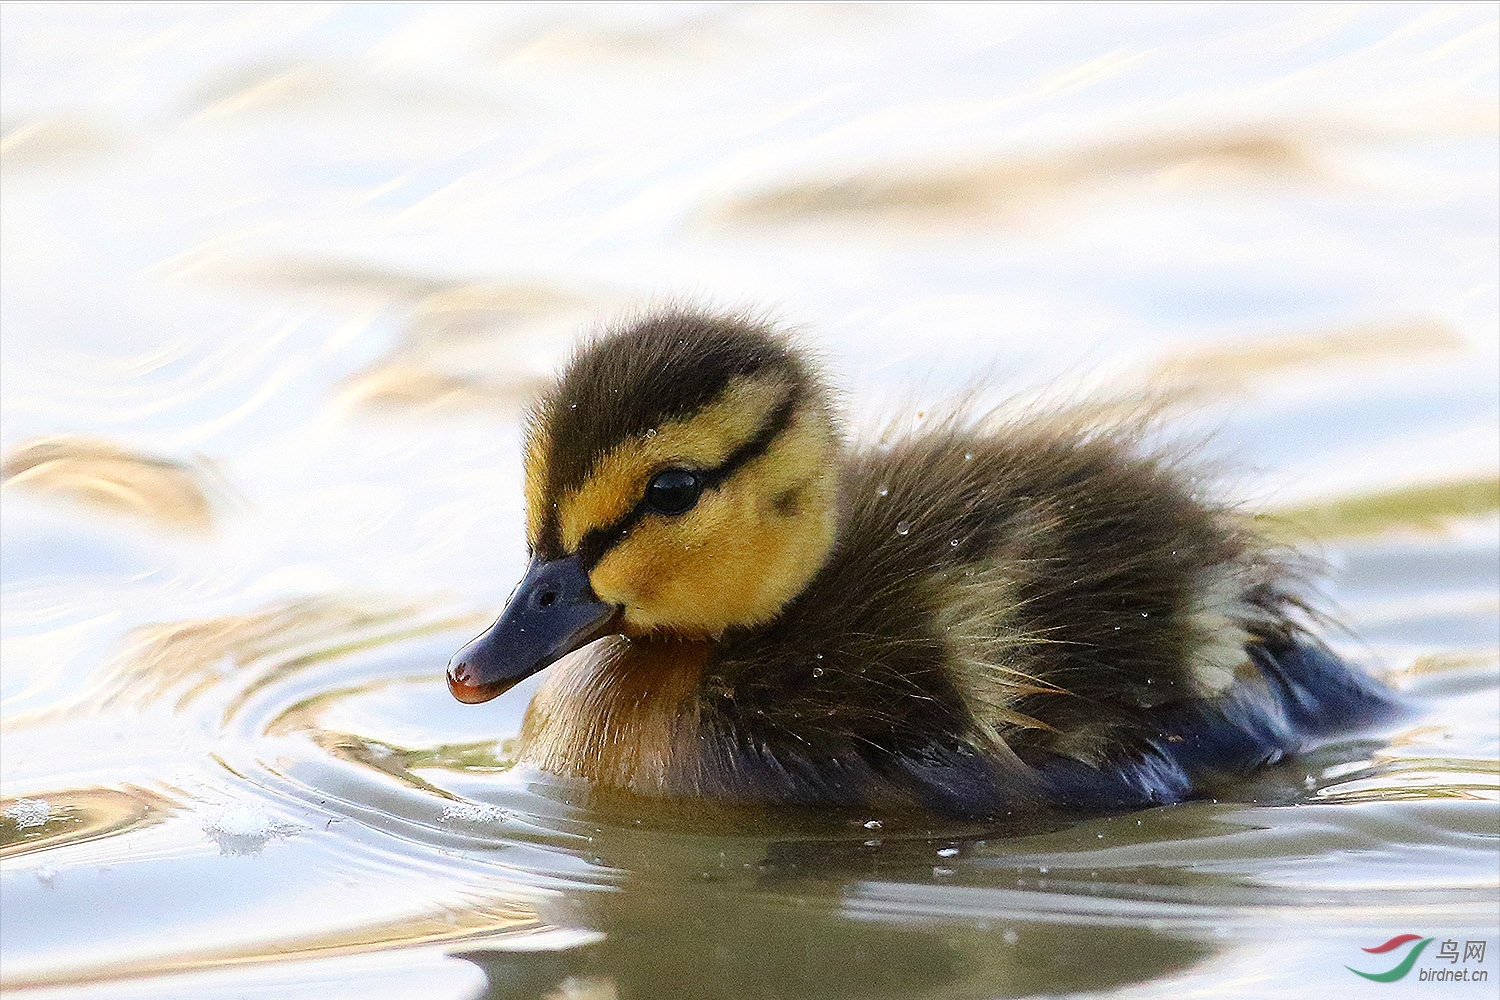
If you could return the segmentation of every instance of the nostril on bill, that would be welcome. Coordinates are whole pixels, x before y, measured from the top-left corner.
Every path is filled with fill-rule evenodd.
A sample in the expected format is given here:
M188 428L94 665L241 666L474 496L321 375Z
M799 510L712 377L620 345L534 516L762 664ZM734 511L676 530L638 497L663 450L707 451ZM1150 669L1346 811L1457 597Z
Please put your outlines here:
M545 609L555 603L558 597L557 593L553 591L548 591L541 594L538 599L538 606Z

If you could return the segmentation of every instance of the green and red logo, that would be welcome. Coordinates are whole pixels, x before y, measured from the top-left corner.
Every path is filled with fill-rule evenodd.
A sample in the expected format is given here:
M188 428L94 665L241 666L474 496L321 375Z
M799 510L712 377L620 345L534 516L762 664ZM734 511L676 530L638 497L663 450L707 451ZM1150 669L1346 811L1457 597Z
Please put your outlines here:
M1388 971L1379 973L1366 972L1346 966L1352 972L1369 980L1377 982L1392 982L1402 979L1410 972L1424 949L1432 942L1433 938L1423 938L1419 935L1409 933L1396 936L1378 946L1361 949L1369 954L1385 954L1390 953L1416 942L1396 965Z

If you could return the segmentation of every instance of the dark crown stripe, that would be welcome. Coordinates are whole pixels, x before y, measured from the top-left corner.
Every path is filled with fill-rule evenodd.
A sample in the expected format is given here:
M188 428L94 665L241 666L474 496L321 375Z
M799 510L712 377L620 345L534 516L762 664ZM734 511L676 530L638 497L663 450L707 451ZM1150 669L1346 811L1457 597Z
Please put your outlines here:
M718 465L710 469L697 470L707 488L718 488L740 468L765 453L773 441L789 426L801 396L800 390L794 386L752 437L740 445ZM578 546L578 557L585 570L591 570L607 552L626 537L637 522L649 512L644 496L632 509L607 527L590 529L585 535Z
M549 429L547 468L549 493L556 495L578 487L592 472L598 460L614 446L642 432L697 412L721 394L735 377L765 378L775 374L798 378L801 368L786 344L768 328L731 317L676 311L653 316L584 347L569 365L548 404L545 418Z

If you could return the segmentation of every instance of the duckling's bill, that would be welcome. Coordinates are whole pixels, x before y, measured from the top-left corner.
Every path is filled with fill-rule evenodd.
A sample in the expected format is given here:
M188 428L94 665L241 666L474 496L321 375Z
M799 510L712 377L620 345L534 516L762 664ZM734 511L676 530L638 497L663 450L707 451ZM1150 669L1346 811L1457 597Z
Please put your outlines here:
M460 650L449 663L447 674L450 691L458 701L473 704L486 702L502 694L527 677L605 634L618 617L620 607L602 601L595 593L577 554L550 560L534 558L494 624Z

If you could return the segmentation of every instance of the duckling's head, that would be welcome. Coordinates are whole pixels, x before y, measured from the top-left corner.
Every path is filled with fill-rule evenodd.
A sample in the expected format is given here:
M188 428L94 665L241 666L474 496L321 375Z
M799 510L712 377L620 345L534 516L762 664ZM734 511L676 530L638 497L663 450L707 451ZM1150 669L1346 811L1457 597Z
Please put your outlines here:
M823 379L783 335L764 325L737 318L674 311L644 319L584 345L531 413L525 447L526 530L531 563L495 625L456 654L449 666L449 687L462 702L486 701L573 650L607 633L640 636L659 633L695 640L769 622L811 581L833 545L839 438Z

